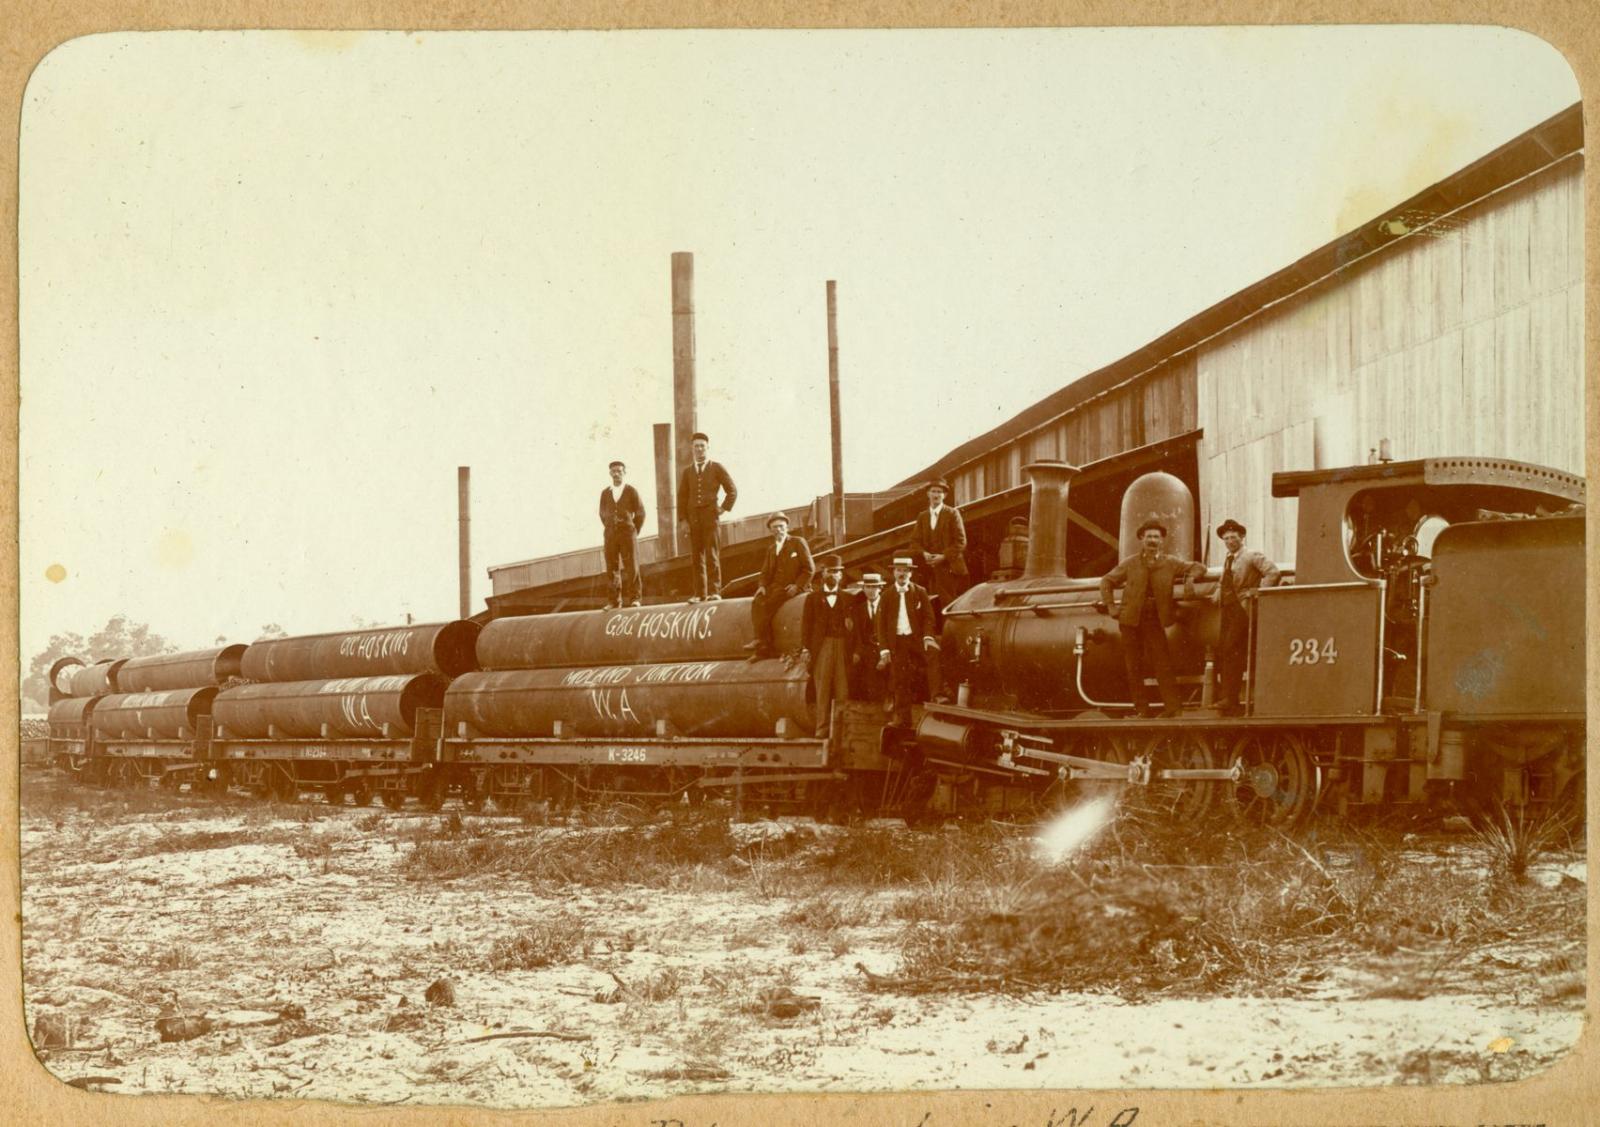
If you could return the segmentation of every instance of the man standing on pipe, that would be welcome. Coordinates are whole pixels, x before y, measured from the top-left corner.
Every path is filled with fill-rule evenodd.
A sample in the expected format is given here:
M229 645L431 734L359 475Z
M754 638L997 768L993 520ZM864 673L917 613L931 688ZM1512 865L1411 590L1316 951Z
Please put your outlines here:
M1149 716L1148 697L1145 681L1147 665L1156 676L1164 706L1159 715L1172 718L1181 714L1182 704L1165 631L1175 620L1173 587L1181 573L1185 583L1185 598L1194 598L1193 579L1204 575L1203 564L1185 561L1164 551L1168 531L1160 521L1148 520L1138 528L1142 551L1122 561L1101 579L1098 611L1110 615L1114 588L1125 586L1121 607L1115 614L1120 626L1125 667L1135 711L1141 716Z
M1247 529L1236 520L1228 519L1216 529L1227 550L1221 577L1210 598L1220 607L1220 633L1217 651L1217 709L1222 716L1239 716L1243 711L1239 698L1247 657L1249 626L1248 605L1260 588L1276 586L1281 578L1278 568L1260 551L1243 547Z
M751 614L756 638L744 648L754 650L751 661L778 656L773 621L783 603L808 587L815 572L815 565L808 545L802 537L788 535L788 518L779 511L768 518L767 525L773 536L764 556L759 585L751 604Z
M733 508L737 495L733 480L723 466L707 457L709 440L706 434L697 431L691 438L692 463L684 468L679 482L678 499L679 520L688 525L694 592L689 601L720 600L721 575L717 530L720 516ZM719 488L723 497L718 499Z
M599 514L604 530L604 558L609 587L606 610L621 606L639 606L641 602L641 583L637 560L637 536L645 521L645 508L635 488L623 481L627 468L621 460L608 463L612 484L601 492L599 503Z

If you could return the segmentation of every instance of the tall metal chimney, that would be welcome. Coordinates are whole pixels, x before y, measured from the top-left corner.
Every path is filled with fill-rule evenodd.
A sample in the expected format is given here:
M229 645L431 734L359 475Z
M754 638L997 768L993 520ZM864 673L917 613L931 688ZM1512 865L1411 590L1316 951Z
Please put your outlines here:
M1061 461L1041 461L1023 467L1031 480L1030 527L1024 579L1066 576L1066 533L1068 521L1068 494L1070 482L1080 471L1079 467Z
M693 283L694 277L693 254L689 252L672 252L671 259L672 338L673 355L675 450L676 456L674 480L679 477L692 458L690 444L692 435L698 428L697 417Z
M666 560L676 555L675 482L673 471L672 423L656 423L653 427L658 542L660 550L659 559Z
M464 619L471 617L470 512L470 467L460 466L458 470L458 516L459 618Z
M825 285L826 295L827 332L832 460L832 502L833 544L838 545L846 541L842 457L841 419L837 319L836 281L828 280Z

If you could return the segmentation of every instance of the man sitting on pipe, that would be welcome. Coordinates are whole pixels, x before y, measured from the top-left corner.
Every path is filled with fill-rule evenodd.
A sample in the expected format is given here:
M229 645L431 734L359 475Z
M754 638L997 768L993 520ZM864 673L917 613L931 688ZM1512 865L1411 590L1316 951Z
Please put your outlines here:
M1098 611L1112 615L1113 589L1125 587L1120 608L1115 614L1120 626L1126 673L1135 710L1141 716L1150 716L1145 678L1147 664L1156 677L1164 705L1161 717L1180 716L1182 704L1165 630L1175 622L1173 587L1180 574L1184 577L1186 598L1194 598L1194 579L1204 575L1204 566L1197 562L1189 562L1164 552L1168 529L1158 521L1148 520L1137 530L1142 546L1140 553L1123 560L1101 579Z
M774 536L765 553L758 587L751 605L751 612L756 638L745 647L754 650L750 661L778 657L774 631L774 618L782 604L808 586L815 571L815 565L808 545L802 537L788 535L788 518L779 511L768 518L767 524Z

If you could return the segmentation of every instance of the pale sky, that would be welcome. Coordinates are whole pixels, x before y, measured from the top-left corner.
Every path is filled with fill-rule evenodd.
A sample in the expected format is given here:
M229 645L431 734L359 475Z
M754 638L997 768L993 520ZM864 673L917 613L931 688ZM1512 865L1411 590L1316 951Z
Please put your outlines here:
M1435 182L1579 98L1574 76L1556 50L1526 34L1487 28L490 33L159 33L99 35L66 43L41 62L27 89L20 142L22 664L57 631L91 632L123 612L187 647L254 638L266 622L300 633L456 614L456 466L472 466L474 607L489 593L488 566L598 543L595 503L611 457L626 459L654 520L651 423L671 421L670 252L695 253L700 424L740 485L740 514L806 502L830 488L824 281L838 280L846 489L883 489L1028 405Z

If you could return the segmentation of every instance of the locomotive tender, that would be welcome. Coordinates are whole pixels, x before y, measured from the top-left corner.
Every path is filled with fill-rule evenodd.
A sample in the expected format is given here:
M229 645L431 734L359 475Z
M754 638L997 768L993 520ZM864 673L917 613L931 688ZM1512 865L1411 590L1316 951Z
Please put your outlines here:
M336 801L439 804L453 794L471 808L546 802L557 808L603 798L697 802L709 796L819 813L1000 814L1057 802L1084 786L1126 785L1175 818L1221 809L1289 825L1320 809L1341 813L1406 806L1468 811L1503 806L1582 811L1585 772L1584 481L1570 474L1506 459L1439 458L1273 475L1273 496L1298 498L1297 556L1283 583L1252 601L1246 714L1226 717L1210 707L1210 651L1218 632L1214 569L1180 607L1170 638L1187 700L1182 717L1141 719L1126 700L1117 624L1096 606L1098 579L1066 575L1067 498L1075 467L1050 461L1028 467L1033 485L1026 567L1018 578L976 584L945 609L940 649L958 701L919 707L909 728L893 726L874 701L836 704L826 738L815 738L808 672L793 659L744 660L753 632L748 599L550 614L291 638L180 655L53 666L49 745L57 765L96 782L240 786L281 799L316 790ZM1193 554L1195 504L1179 479L1156 473L1137 480L1123 498L1123 534L1151 515L1168 521L1176 552ZM798 651L802 596L781 607L775 624L781 651Z

